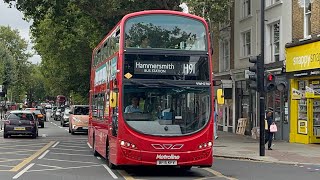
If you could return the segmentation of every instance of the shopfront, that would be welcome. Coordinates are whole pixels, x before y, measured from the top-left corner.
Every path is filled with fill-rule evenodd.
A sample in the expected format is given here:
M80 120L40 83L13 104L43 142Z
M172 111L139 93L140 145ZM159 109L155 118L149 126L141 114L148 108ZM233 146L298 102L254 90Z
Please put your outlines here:
M320 38L317 40L314 39L298 43L287 44L286 49L286 70L287 76L290 80L290 104L289 108L290 114L289 113L290 125L290 142L307 144L316 143L320 143Z

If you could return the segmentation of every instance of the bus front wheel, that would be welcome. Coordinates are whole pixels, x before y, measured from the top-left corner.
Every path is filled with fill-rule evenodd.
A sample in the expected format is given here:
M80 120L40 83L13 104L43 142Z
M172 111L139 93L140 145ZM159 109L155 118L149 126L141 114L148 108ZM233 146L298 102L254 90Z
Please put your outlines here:
M106 162L107 166L111 169L116 169L116 164L115 166L112 162L111 164L110 157L110 149L109 144L107 141L106 148Z

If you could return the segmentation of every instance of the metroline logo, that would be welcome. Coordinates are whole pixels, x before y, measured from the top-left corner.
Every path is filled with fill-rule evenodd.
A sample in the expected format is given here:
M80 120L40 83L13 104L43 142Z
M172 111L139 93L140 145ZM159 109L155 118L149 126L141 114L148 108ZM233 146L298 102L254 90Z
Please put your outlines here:
M156 159L162 159L160 160L165 159L176 159L177 160L181 158L179 157L181 156L172 154L170 155L165 155L157 154Z

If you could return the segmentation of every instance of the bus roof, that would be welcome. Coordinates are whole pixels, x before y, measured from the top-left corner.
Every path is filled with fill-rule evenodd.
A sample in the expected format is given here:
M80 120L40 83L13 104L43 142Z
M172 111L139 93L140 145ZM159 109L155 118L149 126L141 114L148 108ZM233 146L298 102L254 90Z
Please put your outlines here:
M143 10L145 11L141 11L130 13L124 16L109 32L99 43L93 50L93 52L92 54L94 54L94 52L102 46L105 41L115 30L121 23L127 21L129 18L137 16L153 14L169 14L183 16L199 20L200 21L205 25L206 29L208 29L208 25L206 21L201 17L194 15L178 11L166 10Z

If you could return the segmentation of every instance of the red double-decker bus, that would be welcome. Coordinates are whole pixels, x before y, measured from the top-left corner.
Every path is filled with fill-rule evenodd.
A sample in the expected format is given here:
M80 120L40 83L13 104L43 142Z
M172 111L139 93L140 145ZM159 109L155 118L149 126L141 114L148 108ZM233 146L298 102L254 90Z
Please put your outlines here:
M89 126L88 142L92 147L95 155L99 154L106 158L108 167L114 168L118 165L147 165L151 166L162 165L180 166L182 168L189 169L193 166L208 167L213 164L213 103L212 66L208 26L204 19L193 15L174 11L160 10L152 10L127 14L99 44L94 50L92 55Z

